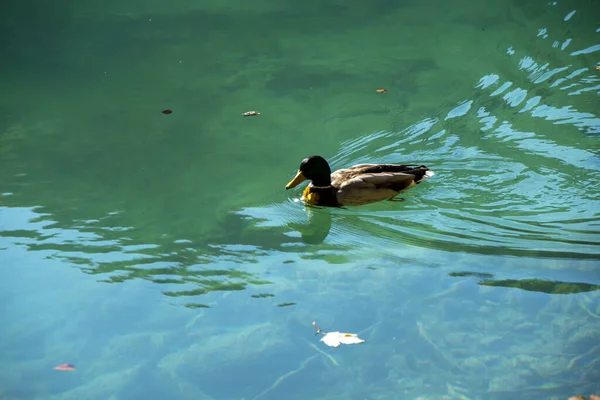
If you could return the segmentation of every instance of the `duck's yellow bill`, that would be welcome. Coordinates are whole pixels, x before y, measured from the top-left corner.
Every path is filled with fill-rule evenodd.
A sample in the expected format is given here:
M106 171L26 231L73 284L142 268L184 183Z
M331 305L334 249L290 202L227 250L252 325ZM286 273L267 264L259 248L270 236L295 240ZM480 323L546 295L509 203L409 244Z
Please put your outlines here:
M298 172L294 178L286 185L286 190L293 188L297 186L301 183L306 180L306 179L302 172L300 171L298 171Z

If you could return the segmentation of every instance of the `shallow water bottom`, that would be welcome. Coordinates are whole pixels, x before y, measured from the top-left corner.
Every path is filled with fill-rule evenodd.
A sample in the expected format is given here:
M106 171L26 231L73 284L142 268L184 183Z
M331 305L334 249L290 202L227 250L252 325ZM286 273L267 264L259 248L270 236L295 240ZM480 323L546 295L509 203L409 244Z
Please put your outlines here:
M189 309L170 302L147 281L135 280L126 285L97 284L98 277L86 275L60 261L35 257L11 243L6 251L1 288L6 312L2 315L2 399L282 399L515 399L564 398L572 394L597 391L600 380L600 296L598 291L563 294L541 293L535 289L560 290L560 283L547 284L521 282L522 288L508 286L520 280L487 280L505 283L501 286L485 285L487 274L460 270L468 255L454 264L422 267L392 256L371 258L371 262L338 265L304 260L287 254L268 258L259 263L274 285L260 285L243 292L211 292L201 300L211 308ZM329 348L315 334L311 321L317 321L322 330L356 332L366 343ZM62 362L76 365L76 371L66 372L51 369ZM24 279L28 282L26 293L17 287ZM525 265L527 260L514 259L516 266Z

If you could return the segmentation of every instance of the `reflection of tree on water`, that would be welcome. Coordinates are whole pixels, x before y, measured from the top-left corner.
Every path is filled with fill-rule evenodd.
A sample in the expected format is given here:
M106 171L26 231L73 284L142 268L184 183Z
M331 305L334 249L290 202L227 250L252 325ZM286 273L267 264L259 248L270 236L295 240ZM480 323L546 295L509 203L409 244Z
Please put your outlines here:
M320 259L334 263L342 263L352 260L347 250L374 240L378 243L393 242L373 221L382 221L386 218L371 216L364 218L346 210L293 206L294 218L287 216L282 223L261 226L260 221L269 219L275 211L267 210L264 218L228 212L206 231L194 233L193 227L202 223L188 218L185 231L175 234L171 228L181 229L176 221L167 226L164 233L159 233L162 224L147 222L136 228L129 212L110 212L100 217L88 215L96 210L88 210L74 202L74 206L53 211L55 207L36 208L36 218L29 222L37 227L2 232L3 237L12 237L25 244L30 251L56 251L55 257L67 260L87 273L102 276L101 281L112 283L141 278L165 286L164 295L171 297L191 298L217 291L240 291L270 283L262 271L245 267L257 263L260 258L275 253L291 253L306 259ZM491 274L472 273L481 280L480 285L513 287L548 293L574 293L597 290L597 286L584 283L567 283L536 280L494 280ZM5 204L15 206L15 197L7 196L0 199ZM194 300L185 304L190 307L206 307L202 301ZM339 229L343 229L344 242L335 243L340 235ZM327 240L333 228L336 233L333 243ZM469 272L455 272L453 276L467 276ZM290 210L284 208L283 214L289 214Z
M14 243L25 245L28 250L56 252L50 257L60 258L80 267L85 273L102 276L101 282L118 283L137 278L168 286L163 293L171 297L193 297L216 291L235 291L244 290L254 285L267 285L271 282L263 278L260 272L249 272L245 266L257 263L259 257L276 252L302 253L309 258L316 257L316 252L330 246L311 247L321 243L328 235L331 217L328 212L309 212L307 223L294 225L301 233L301 239L288 234L291 228L286 226L265 228L255 227L256 220L230 213L219 219L217 224L209 231L200 233L193 239L176 239L170 234L152 234L146 229L154 227L148 224L142 232L134 227L125 227L129 222L125 212L113 213L99 218L69 215L64 209L55 214L47 207L29 211L26 226L1 232L1 236L12 238ZM2 211L7 215L20 209L7 207ZM199 302L185 304L193 308L207 306ZM2 203L7 203L11 196L7 196ZM312 245L307 247L302 242ZM153 236L152 241L146 239Z
M486 279L480 282L481 285L490 286L514 288L518 288L524 290L552 294L569 294L587 292L600 290L600 285L596 285L580 282L569 282L551 281L536 279L523 279L519 280L515 279L495 280Z
M514 288L530 291L551 294L569 294L595 291L600 290L600 286L582 282L569 282L553 281L538 279L506 279L498 280L494 279L494 275L489 273L471 272L464 271L462 272L451 272L448 276L457 277L471 277L480 278L479 284L486 286Z

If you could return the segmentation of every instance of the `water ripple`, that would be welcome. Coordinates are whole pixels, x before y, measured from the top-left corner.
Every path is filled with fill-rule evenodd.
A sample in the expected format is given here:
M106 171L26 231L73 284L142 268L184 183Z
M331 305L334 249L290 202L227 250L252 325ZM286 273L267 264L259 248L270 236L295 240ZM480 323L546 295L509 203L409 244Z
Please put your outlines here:
M334 169L365 162L425 163L437 173L434 177L405 195L406 201L402 206L383 204L343 211L347 217L334 221L330 236L342 235L360 242L356 229L346 223L359 224L361 229L377 236L369 239L370 246L381 240L381 248L399 241L418 246L461 252L567 259L600 259L600 164L597 138L585 135L600 133L600 119L589 106L588 100L567 103L561 95L566 88L578 87L569 96L582 96L600 89L597 76L585 76L591 69L575 65L553 66L541 58L523 55L509 79L503 79L507 74L491 71L474 84L470 98L466 98L398 131L380 131L344 142L339 152L329 158ZM600 48L592 46L570 55L590 54ZM555 51L563 51L573 40L568 37ZM542 28L537 36L548 37L548 31ZM517 113L509 110L521 106ZM516 81L529 83L516 86ZM569 21L574 11L564 19Z

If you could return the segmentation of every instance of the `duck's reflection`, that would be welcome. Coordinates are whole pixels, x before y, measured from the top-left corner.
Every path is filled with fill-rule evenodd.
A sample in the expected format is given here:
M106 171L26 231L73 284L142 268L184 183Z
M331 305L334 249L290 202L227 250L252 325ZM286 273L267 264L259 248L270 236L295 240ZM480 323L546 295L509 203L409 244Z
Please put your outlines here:
M332 220L331 209L321 207L307 206L306 209L307 218L306 223L290 223L289 227L299 232L301 236L302 241L306 244L314 245L323 243L329 234L331 228Z

